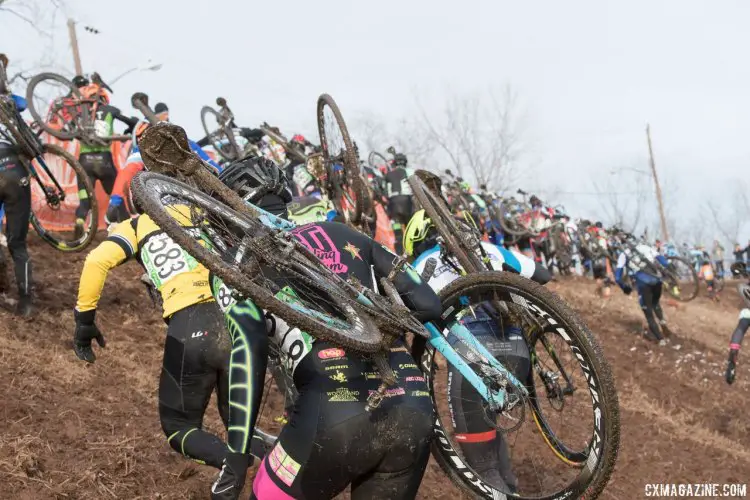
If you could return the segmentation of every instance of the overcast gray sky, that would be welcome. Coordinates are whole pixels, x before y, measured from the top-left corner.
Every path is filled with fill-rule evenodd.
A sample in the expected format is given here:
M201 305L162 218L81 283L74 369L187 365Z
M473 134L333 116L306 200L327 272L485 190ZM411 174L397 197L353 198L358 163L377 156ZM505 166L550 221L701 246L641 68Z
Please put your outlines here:
M669 202L684 226L694 219L702 200L726 201L745 172L750 154L750 68L745 58L750 41L750 3L741 1L515 2L504 1L384 0L376 2L333 0L270 2L214 0L210 2L139 0L69 0L57 20L55 61L72 70L63 17L76 18L84 71L99 71L106 80L147 61L164 64L160 71L129 74L116 85L115 103L128 110L129 96L138 89L170 105L172 120L185 126L193 137L201 135L199 109L219 95L227 97L241 124L254 125L266 120L291 133L299 131L315 137L315 101L322 91L333 95L347 117L370 111L395 120L412 111L414 92L424 95L427 108L440 108L445 94L477 91L510 83L519 95L528 120L527 140L534 145L524 161L534 167L520 187L554 192L575 216L598 213L597 197L592 193L591 177L601 178L620 165L648 169L644 125L651 123L657 165L668 189L679 187ZM17 20L0 13L0 46L15 60L34 60L47 42ZM93 36L82 29L86 24L96 27L101 33ZM648 218L655 221L655 209L650 204ZM705 239L714 237L710 226Z

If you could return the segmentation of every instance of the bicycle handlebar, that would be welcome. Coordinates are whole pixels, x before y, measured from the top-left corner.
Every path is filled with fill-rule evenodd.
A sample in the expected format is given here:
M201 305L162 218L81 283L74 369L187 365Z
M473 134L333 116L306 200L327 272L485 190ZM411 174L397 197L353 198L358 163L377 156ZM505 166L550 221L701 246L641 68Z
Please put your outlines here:
M526 196L528 193L519 188L517 191L517 194L519 194L523 196Z

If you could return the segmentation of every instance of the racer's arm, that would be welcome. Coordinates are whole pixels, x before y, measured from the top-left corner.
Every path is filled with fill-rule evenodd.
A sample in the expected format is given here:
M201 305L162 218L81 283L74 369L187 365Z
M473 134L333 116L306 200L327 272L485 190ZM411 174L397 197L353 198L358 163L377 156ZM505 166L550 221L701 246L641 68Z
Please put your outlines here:
M542 285L548 283L552 277L549 271L539 263L524 255L509 250L500 245L494 245L503 257L502 267L498 266L498 270L510 271L532 280Z
M75 308L81 318L90 318L92 321L109 271L125 262L134 255L137 244L133 221L126 221L117 225L106 240L100 244L88 254L85 260L80 279L77 303Z
M442 305L438 296L428 284L424 282L414 268L407 264L404 269L395 275L394 285L405 304L414 314L416 318L422 322L432 321L439 319L442 312ZM387 277L393 268L396 256L380 244L373 242L371 253L371 261L377 278Z
M623 251L618 258L617 265L615 273L615 281L626 294L632 293L632 287L625 282L625 267L627 263L627 256Z
M143 170L144 166L142 159L139 152L134 152L129 156L126 164L118 173L115 180L111 194L109 204L111 206L120 206L123 202L125 194L126 188L129 185L135 174Z
M101 333L95 324L96 308L109 271L121 264L134 255L137 248L137 240L134 225L130 220L117 225L108 238L88 254L82 270L77 302L74 312L75 323L74 342L74 351L79 358L92 364L96 358L91 346L91 341L95 339L101 347L105 347L106 343Z
M267 365L270 337L266 327L266 321L261 311L251 301L237 302L232 296L230 291L218 278L211 276L209 280L215 300L224 313L227 330L233 343L230 360L230 372L228 433L227 442L231 451L239 453L249 453L254 428L258 417L265 384L265 373Z

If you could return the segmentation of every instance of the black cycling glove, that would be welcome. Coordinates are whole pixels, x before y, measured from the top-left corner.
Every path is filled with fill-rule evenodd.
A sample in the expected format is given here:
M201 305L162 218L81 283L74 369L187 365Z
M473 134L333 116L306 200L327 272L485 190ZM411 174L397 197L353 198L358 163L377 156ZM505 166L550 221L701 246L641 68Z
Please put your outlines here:
M95 338L100 347L105 348L106 342L103 336L94 322L96 310L81 312L74 310L75 324L76 322L74 337L74 351L79 359L92 363L95 361L96 357L92 348L92 340Z

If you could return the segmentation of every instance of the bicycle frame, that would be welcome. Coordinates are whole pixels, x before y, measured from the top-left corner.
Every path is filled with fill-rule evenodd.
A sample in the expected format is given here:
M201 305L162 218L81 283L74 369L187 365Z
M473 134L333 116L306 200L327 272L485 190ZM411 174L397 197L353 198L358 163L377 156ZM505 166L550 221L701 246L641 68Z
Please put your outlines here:
M429 334L428 342L439 352L464 376L486 401L491 409L496 410L503 408L507 400L507 391L504 387L497 390L490 389L479 376L452 346L459 342L463 342L470 347L481 362L486 366L483 371L487 374L499 375L506 380L519 392L524 395L528 394L526 387L511 374L473 335L467 328L459 323L454 323L442 334L433 323L429 322L424 324ZM289 231L295 228L296 224L276 216L248 202L249 207L257 212L259 220L267 227L284 231ZM369 301L360 293L359 301L367 306Z

